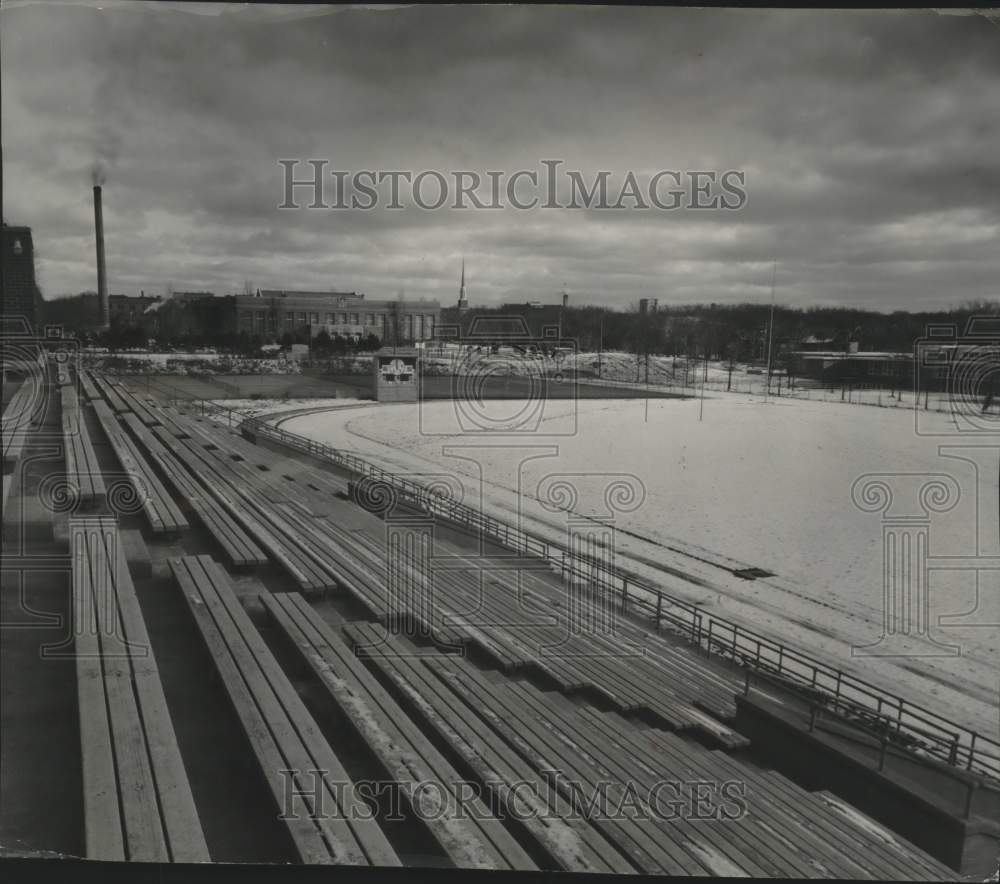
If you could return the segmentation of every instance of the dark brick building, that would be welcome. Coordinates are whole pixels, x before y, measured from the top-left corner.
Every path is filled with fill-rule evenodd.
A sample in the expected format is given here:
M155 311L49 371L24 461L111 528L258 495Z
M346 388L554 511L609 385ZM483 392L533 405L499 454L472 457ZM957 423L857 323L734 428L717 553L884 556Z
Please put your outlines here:
M41 296L36 283L32 235L29 227L2 225L2 303L3 329L6 334L39 334Z

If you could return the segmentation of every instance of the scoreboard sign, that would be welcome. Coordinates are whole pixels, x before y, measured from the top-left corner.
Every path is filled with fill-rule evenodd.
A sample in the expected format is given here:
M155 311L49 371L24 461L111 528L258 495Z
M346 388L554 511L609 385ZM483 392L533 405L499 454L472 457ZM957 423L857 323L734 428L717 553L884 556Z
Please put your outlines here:
M373 368L375 393L377 401L417 401L418 384L418 354L414 349L403 352L381 352L375 355Z

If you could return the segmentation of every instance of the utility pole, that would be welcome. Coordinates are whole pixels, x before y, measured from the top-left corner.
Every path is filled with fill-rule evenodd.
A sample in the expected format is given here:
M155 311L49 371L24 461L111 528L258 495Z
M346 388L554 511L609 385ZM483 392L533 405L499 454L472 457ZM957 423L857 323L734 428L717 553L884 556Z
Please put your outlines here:
M768 397L770 388L772 365L772 355L773 333L775 302L776 260L773 265L771 293L772 294L768 335L767 366L765 395L765 399Z
M707 379L707 369L708 361L707 352L706 350L705 359L705 364L702 382L699 409L699 422L701 422L703 417L705 387L705 383Z
M602 366L603 352L604 313L602 309L600 318L599 333L599 348L598 371L599 380L603 378Z

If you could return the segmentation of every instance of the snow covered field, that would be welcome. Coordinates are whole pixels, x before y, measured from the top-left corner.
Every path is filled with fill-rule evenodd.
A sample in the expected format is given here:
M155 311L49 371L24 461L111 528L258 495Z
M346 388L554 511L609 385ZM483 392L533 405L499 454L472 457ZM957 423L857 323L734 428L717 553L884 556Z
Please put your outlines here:
M551 502L567 505L554 482L569 481L577 492L572 507L577 516L606 517L605 490L621 473L636 477L645 496L638 509L614 514L618 564L664 589L824 659L987 734L998 736L1000 571L957 571L940 557L977 555L999 556L997 493L1000 471L996 449L978 455L980 466L940 454L939 445L989 441L957 432L946 414L927 413L921 426L943 436L918 435L912 410L865 408L829 402L709 394L705 400L600 400L547 402L537 432L520 435L458 433L453 402L333 411L287 419L283 428L341 447L400 474L446 474L462 480L467 502L554 540L565 540L568 516ZM934 640L958 648L950 657L921 635L907 638L892 657L851 651L878 641L884 630L882 512L865 512L851 499L854 481L866 474L941 474L952 479L960 495L948 513L930 513L930 552L938 564L930 575L930 620ZM889 516L923 513L910 475L888 479L895 497ZM775 575L751 582L735 576L732 570L756 566ZM512 402L480 404L509 416ZM564 434L576 409L576 433Z

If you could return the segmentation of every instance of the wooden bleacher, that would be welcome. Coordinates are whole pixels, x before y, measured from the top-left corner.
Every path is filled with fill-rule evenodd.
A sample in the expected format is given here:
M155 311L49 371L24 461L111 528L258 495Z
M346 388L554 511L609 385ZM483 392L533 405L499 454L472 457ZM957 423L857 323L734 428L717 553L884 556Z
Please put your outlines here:
M90 371L82 370L79 373L80 384L86 397L90 401L100 400L102 398L100 392L95 384Z
M129 408L118 392L118 384L99 374L94 373L92 376L96 385L111 408L116 412L121 413L129 410Z
M78 399L75 388L71 386L64 386L60 389L62 412L62 429L65 453L67 481L76 492L81 505L93 504L104 499L105 493L105 485L101 471Z
M91 405L118 460L142 503L142 508L152 531L156 534L171 534L188 529L189 525L184 515L149 463L126 433L118 419L106 403L97 401Z
M533 762L536 779L543 777L547 769L557 771L567 798L572 798L574 783L587 799L604 787L611 808L621 807L634 783L608 755L596 756L585 749L579 732L569 730L552 721L548 710L540 718L538 709L523 701L509 685L493 683L455 657L444 661L426 660L422 663L471 709L479 707L479 714L501 737ZM714 821L686 819L684 813L668 823L656 818L651 809L643 806L644 795L640 790L635 800L642 812L619 819L614 813L597 813L590 821L624 852L642 862L640 872L678 875L738 875L765 876L765 869L735 843L721 855L715 838L708 836Z
M20 384L3 411L2 422L0 422L0 438L2 442L3 464L16 464L20 458L29 432L32 415L32 401L33 385L29 382L25 381Z
M572 804L559 792L523 791L518 785L539 780L535 768L497 734L494 729L447 690L422 663L420 655L397 652L401 642L397 640L392 651L380 654L370 650L366 656L387 683L393 686L395 696L426 732L434 733L450 747L453 761L465 776L472 776L509 818L521 820L527 833L561 870L582 872L633 873L637 868L613 843L588 823L578 817ZM343 630L349 642L371 645L372 634L351 624Z
M204 862L210 859L161 684L153 652L125 558L114 517L92 516L70 518L74 636L80 718L86 857L91 859L161 862Z
M202 474L189 472L185 467L182 460L155 436L149 430L135 414L124 414L122 419L146 454L157 466L168 482L189 505L220 546L229 562L235 567L243 567L266 564L268 560L266 555L239 523L213 495L203 482Z
M905 878L912 880L938 880L954 878L954 873L899 837L823 793L811 794L771 771L763 771L716 750L709 750L679 734L670 733L583 705L511 678L492 678L458 656L415 662L432 673L527 757L538 758L537 775L553 764L577 782L615 781L650 789L662 782L729 784L744 789L745 813L740 815L722 793L710 795L699 814L713 819L657 819L662 834L655 841L681 847L702 869L688 874L819 877ZM716 805L720 813L708 811Z
M469 801L461 795L461 776L411 720L335 631L325 623L300 593L278 595L262 594L260 600L336 705L376 755L388 778L402 786L402 793L412 813L420 814L414 804L430 782L435 784L435 794L448 796L444 812L422 816L439 846L459 868L528 869L537 868L530 857L481 800Z
M674 729L697 729L729 749L746 745L747 739L720 720L735 713L733 697L740 689L739 676L695 658L695 654L618 617L613 635L576 630L567 615L567 588L549 574L522 574L501 557L473 559L457 547L439 541L436 552L449 558L452 568L433 571L433 593L419 589L408 599L389 592L383 522L348 502L334 499L333 484L321 471L304 471L302 464L250 443L207 419L196 419L172 409L163 409L163 426L153 429L160 441L179 446L228 500L234 514L241 513L247 530L306 592L336 587L349 593L380 622L411 620L443 645L473 644L509 672L528 667L539 669L566 691L592 690L623 712L640 711ZM427 575L406 562L396 562L395 573L417 587L430 586ZM367 530L346 531L335 514L346 514L352 523L369 526ZM538 604L526 605L522 586L529 581ZM486 593L481 585L482 573L491 575ZM466 562L467 572L453 570L455 562ZM637 650L631 654L622 649L630 645ZM433 595L433 606L422 603Z
M392 696L388 699L407 710L420 735L432 734L445 762L481 781L498 807L513 807L512 785L520 778L539 777L556 762L578 782L654 783L655 777L724 778L746 785L750 814L724 823L602 820L583 825L572 817L570 792L557 793L545 815L548 828L526 820L523 827L560 869L726 875L875 878L952 879L955 873L828 794L811 795L773 772L759 770L684 737L684 731L696 731L730 750L748 741L723 723L734 711L733 697L742 687L739 675L625 618L617 618L614 633L571 635L566 618L567 589L550 573L517 574L499 555L433 570L432 638L444 644L477 648L510 675L542 673L563 692L543 691L519 678L486 675L458 660L423 659L434 653L395 637L384 643L385 625L422 617L418 610L402 610L387 588L383 522L335 496L347 484L341 479L249 442L207 419L149 405L158 423L124 418L138 440L141 427L191 475L206 477L214 500L307 591L329 587L350 593L382 624L353 624L344 632ZM305 656L333 700L371 745L380 732L358 707L348 711L356 684L364 697L362 676L344 660L327 627L303 598L263 597L266 608ZM592 696L617 712L601 712L573 701ZM403 561L396 572L419 584L419 569ZM436 550L454 557L469 556L456 546L436 540ZM322 676L323 667L350 681L350 690ZM397 757L390 746L375 752L387 766ZM484 570L491 579L482 585L477 575ZM622 654L624 644L642 653ZM545 652L561 644L561 655Z
M276 813L284 820L301 862L386 866L400 866L399 859L367 807L354 792L353 785L341 763L238 600L223 569L207 555L170 558L169 565L215 666L272 794ZM291 777L296 799L295 806L285 806L290 787L286 777Z
M160 424L159 411L150 400L134 392L124 385L115 386L115 391L132 413L147 427L151 427Z
M195 439L179 437L164 427L156 427L152 430L159 440L169 447L177 447L189 469L197 471L205 485L215 497L269 556L288 573L302 590L312 591L330 588L336 585L335 577L317 563L314 557L307 554L300 541L300 526L281 518L267 498L260 495L256 477L223 454L217 458Z

